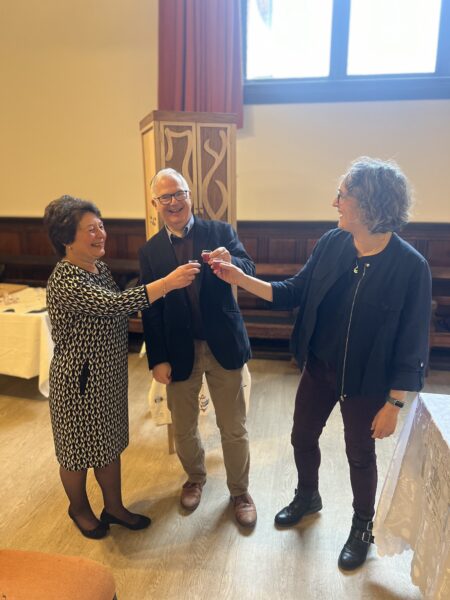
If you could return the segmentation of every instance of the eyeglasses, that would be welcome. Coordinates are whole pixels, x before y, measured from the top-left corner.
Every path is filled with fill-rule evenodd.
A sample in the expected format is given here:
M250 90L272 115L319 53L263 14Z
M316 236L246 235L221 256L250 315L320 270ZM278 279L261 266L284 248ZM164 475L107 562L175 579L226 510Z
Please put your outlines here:
M344 200L350 197L352 195L348 194L343 194L341 190L339 189L337 190L336 199L339 204L341 200Z
M158 197L153 198L159 201L161 205L169 205L171 202L173 197L174 199L178 201L185 200L189 194L189 190L180 190L176 192L171 194L164 194Z

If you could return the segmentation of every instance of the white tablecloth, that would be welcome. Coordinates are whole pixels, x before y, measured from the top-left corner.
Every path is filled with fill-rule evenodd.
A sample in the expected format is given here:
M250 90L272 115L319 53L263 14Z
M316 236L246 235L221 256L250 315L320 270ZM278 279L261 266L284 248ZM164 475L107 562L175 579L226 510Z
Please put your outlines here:
M48 388L49 368L53 350L53 343L51 338L49 317L45 309L45 289L39 288L27 288L9 296L8 304L0 303L0 373L28 379L39 375L39 390L43 395L48 397Z
M414 584L418 586L426 599L449 600L450 596L450 441L450 396L433 394L420 394L412 407L400 435L381 495L374 523L374 535L379 555L399 554L410 547L413 551L411 577Z

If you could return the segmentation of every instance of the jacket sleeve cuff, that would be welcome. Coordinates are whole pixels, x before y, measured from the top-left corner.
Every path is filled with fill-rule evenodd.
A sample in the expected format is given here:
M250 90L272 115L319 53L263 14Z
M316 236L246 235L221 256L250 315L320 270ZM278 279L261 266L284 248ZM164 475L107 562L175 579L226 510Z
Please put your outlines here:
M424 384L425 374L425 368L415 371L405 371L397 372L392 378L390 382L390 389L402 390L407 391L419 391L423 388Z
M286 288L285 282L270 282L272 287L272 291L273 297L271 305L271 308L276 309L281 309L285 308L287 309L292 308L292 296Z

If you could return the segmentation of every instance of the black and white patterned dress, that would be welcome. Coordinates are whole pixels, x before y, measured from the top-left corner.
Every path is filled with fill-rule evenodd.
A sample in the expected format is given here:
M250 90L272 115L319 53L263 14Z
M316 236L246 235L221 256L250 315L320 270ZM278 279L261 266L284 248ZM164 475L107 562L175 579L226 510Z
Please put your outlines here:
M91 467L103 467L114 461L128 445L128 371L127 364L128 342L128 326L127 315L149 306L145 287L141 286L121 292L114 281L106 264L97 260L98 274L94 274L65 261L59 261L48 280L47 293L47 304L55 347L50 369L50 389L49 402L56 454L59 463L67 470L79 470Z

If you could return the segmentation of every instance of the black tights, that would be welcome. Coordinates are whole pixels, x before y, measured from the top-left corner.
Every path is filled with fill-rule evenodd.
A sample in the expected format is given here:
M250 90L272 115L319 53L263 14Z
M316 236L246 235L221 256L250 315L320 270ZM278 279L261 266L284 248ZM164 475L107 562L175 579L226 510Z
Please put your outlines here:
M62 483L69 500L71 514L75 517L80 526L87 529L95 528L99 523L91 508L86 489L87 469L76 471L69 471L60 466L60 475ZM111 514L121 519L131 523L136 521L137 517L125 508L122 501L121 484L121 463L119 458L105 467L93 468L95 477L101 489L103 497L105 509Z

